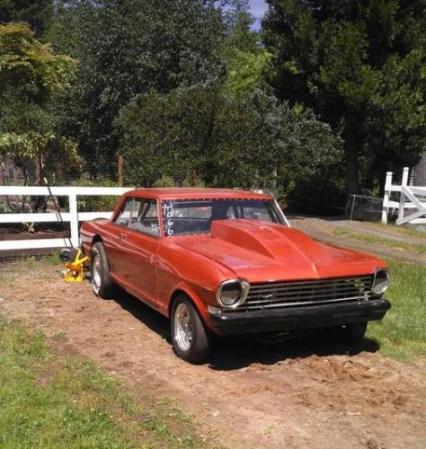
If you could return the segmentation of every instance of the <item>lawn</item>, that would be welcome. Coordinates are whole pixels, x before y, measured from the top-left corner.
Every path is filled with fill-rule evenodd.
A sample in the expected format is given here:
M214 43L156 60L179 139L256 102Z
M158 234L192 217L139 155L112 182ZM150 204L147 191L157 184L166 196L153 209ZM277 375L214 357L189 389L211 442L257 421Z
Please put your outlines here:
M382 322L374 322L369 325L368 337L375 339L380 345L382 354L401 360L412 360L418 356L426 357L426 266L390 260L391 286L386 296L392 302L392 307Z
M58 353L54 346L49 346L43 334L37 331L30 331L21 324L0 318L0 448L5 449L77 449L184 448L204 448L208 446L195 434L194 424L178 410L167 403L149 403L141 407L123 387L90 361L80 357Z
M356 232L352 230L341 228L337 228L333 230L333 236L347 238L351 240L369 243L378 246L397 250L398 251L405 251L417 255L426 255L426 241L425 234L418 231L419 237L424 239L424 243L412 242L407 237L406 241L400 241L387 238L385 234L382 238L375 235L368 234L367 232ZM404 237L402 234L400 237Z

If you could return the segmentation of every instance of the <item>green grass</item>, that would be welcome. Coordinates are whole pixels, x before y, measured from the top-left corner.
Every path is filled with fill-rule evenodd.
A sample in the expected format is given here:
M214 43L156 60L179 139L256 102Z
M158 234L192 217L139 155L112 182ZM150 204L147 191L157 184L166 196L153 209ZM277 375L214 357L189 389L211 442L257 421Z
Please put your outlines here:
M409 227L397 225L393 223L385 224L373 222L368 222L368 226L379 231L388 232L401 237L412 237L426 240L426 232L418 230Z
M375 339L381 345L381 353L399 360L407 361L414 360L417 356L426 357L426 265L414 264L390 260L391 286L386 296L392 302L392 307L382 322L373 322L369 324L368 337ZM382 237L361 232L338 228L333 231L333 235L364 242L416 255L426 255L426 239L424 233L417 231L394 226L394 231L403 237L407 237L407 241L397 241L387 238L385 233ZM425 244L409 243L409 236L424 238ZM384 225L377 225L378 229Z
M206 444L196 435L192 421L184 416L180 411L167 402L158 403L146 400L143 407L118 383L87 359L61 354L51 350L42 332L30 332L20 323L0 319L0 449L63 449L76 449L185 448L205 448Z
M361 232L355 232L351 230L339 228L333 229L333 236L346 238L376 245L400 251L407 251L413 254L417 255L421 255L426 254L426 239L424 244L412 243L404 241L399 241L391 239L384 237L380 237L370 234L365 234Z
M370 323L367 336L378 341L381 347L381 352L385 355L390 356L399 360L408 361L412 360L419 356L426 357L426 266L394 261L390 261L391 286L386 296L392 302L392 307L385 317L383 321Z

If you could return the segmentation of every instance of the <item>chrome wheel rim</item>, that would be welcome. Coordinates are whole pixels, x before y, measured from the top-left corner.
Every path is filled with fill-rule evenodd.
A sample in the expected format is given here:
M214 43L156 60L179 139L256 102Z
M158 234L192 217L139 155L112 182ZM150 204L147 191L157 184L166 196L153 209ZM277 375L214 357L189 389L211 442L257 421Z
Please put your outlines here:
M175 339L178 345L181 350L186 351L190 349L193 339L193 328L191 315L188 306L184 303L180 303L176 308L175 312L174 323L174 331Z
M93 258L92 267L92 285L95 291L97 292L100 288L101 283L100 264L100 257L97 253Z

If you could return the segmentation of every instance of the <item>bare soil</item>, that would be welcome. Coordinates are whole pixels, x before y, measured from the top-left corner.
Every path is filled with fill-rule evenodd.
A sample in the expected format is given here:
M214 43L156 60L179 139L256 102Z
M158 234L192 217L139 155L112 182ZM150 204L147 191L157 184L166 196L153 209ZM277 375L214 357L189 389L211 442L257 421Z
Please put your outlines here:
M426 449L426 361L407 364L384 358L378 352L378 343L366 339L359 347L351 348L321 338L306 338L271 344L263 343L251 338L228 338L217 342L208 363L196 366L184 362L175 356L171 348L167 321L131 296L121 292L114 300L104 301L93 296L89 282L69 285L62 280L60 267L42 263L25 269L25 264L5 263L0 265L0 311L40 329L63 346L63 350L80 353L91 358L111 373L124 380L130 388L140 387L156 398L167 397L195 417L201 433L226 448L267 449Z

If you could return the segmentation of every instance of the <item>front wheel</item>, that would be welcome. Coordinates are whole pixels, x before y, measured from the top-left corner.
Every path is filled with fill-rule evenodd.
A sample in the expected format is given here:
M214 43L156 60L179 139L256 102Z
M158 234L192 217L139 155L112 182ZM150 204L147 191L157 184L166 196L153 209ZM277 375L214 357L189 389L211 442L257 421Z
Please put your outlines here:
M205 327L203 322L193 304L184 296L179 296L175 301L173 305L171 317L171 332L173 347L176 354L183 359L191 363L199 363L205 360L209 352L209 343L208 332Z

